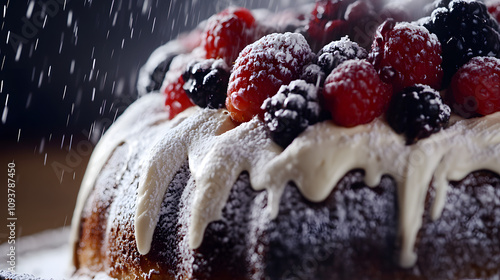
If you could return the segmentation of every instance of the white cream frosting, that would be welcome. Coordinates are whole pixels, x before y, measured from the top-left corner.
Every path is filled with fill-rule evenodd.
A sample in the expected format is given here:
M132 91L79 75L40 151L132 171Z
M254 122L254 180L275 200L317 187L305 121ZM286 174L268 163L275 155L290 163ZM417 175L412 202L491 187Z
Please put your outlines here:
M412 267L416 261L414 243L422 222L425 198L430 184L435 184L436 194L431 213L433 219L438 219L444 206L449 181L462 179L472 171L486 169L500 174L500 113L474 119L456 121L448 128L416 143L408 146L402 136L398 135L381 119L352 128L339 127L330 122L322 122L310 127L297 138L284 150L278 146L266 135L263 125L257 118L235 127L226 111L192 108L184 112L171 121L167 121L162 94L150 94L141 98L124 113L99 142L90 161L88 170L83 181L73 219L73 242L77 242L80 223L80 213L100 171L116 147L125 142L129 142L127 135L157 125L158 136L149 143L129 143L151 146L149 153L141 155L141 166L135 220L135 235L139 252L144 255L149 252L162 201L169 184L178 169L188 158L189 167L197 187L194 196L189 234L189 244L192 249L201 246L206 225L219 219L231 188L241 172L248 171L253 189L268 191L268 210L272 218L277 217L280 198L287 183L293 181L307 200L318 202L325 199L343 176L352 169L365 169L365 183L370 186L377 186L385 173L393 177L398 186L399 226L401 249L400 263L402 267Z

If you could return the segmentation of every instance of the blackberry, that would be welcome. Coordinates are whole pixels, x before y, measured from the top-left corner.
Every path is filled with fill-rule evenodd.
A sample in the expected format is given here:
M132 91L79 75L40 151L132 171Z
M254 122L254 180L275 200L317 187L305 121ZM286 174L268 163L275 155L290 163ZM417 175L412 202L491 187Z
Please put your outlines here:
M406 143L409 145L414 143L420 139L425 138L439 131L448 124L450 116L450 109L448 105L444 104L438 92L427 85L418 84L407 88L393 96L386 114L387 120L390 126L399 134L404 134L406 137Z
M360 47L357 43L350 40L348 36L343 36L340 40L334 41L325 46L319 51L317 63L323 70L327 75L335 68L343 62L347 60L354 59L364 59L368 57L368 52L364 48Z
M451 78L456 71L473 57L480 56L489 56L500 57L500 36L498 23L491 16L488 12L486 7L482 2L469 0L453 0L446 6L446 1L441 1L428 19L423 21L423 25L431 32L436 34L442 46L443 65L444 75L444 84L448 85Z
M218 109L224 107L229 79L229 68L222 59L208 59L200 62L196 61L189 64L186 71L183 73L182 77L185 83L183 87L186 93L193 103L201 107L206 108Z
M319 121L321 110L318 100L317 87L302 80L296 80L285 86L281 86L277 94L265 100L261 108L265 110L264 117L264 121L267 129L271 137L276 143L285 148L302 132L309 126Z
M315 85L318 87L322 87L324 83L326 76L325 72L322 69L319 65L312 63L305 67L300 78L308 83Z
M160 48L152 54L150 58L147 62L141 69L139 74L138 83L138 91L140 96L151 92L160 90L166 74L170 68L170 65L173 59L180 53L175 50L173 50L163 47L165 48Z
M331 72L335 68L343 62L347 60L356 59L367 59L368 53L364 48L359 46L356 42L351 41L348 36L344 36L339 40L330 42L319 51L317 57L315 64L310 64L304 68L301 78L302 79L309 83L322 87L325 79Z

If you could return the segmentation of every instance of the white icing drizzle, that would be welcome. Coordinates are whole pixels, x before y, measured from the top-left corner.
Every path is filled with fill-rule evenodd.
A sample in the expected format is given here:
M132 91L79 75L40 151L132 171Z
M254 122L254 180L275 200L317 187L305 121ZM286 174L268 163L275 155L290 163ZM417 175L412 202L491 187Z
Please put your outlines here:
M73 229L78 229L80 212L100 170L117 145L127 140L128 130L141 130L159 122L173 123L158 130L158 136L149 143L139 143L151 146L149 153L142 156L135 222L135 233L138 249L141 254L148 253L164 195L172 178L186 159L197 187L191 207L191 223L188 234L190 248L196 248L201 245L206 225L219 219L231 188L241 172L248 171L252 187L256 190L268 190L268 210L272 218L277 217L280 198L287 183L293 181L305 197L315 203L324 200L345 174L351 170L360 168L365 170L365 182L370 186L379 185L382 175L387 174L393 177L398 186L399 230L401 241L400 263L402 267L412 267L416 261L414 242L421 226L425 199L429 185L433 182L436 187L436 196L432 208L432 218L437 219L444 207L449 180L460 180L472 171L487 169L500 174L500 113L476 119L455 121L451 127L409 146L382 120L378 119L369 124L348 128L339 127L330 122L323 122L310 127L283 150L268 138L260 121L256 119L235 127L225 110L191 109L168 122L164 113L151 114L151 120L132 124L140 111L158 110L159 97L154 94L145 96L129 109L107 133L96 148L83 183L73 222Z
M130 135L139 133L149 127L168 121L168 116L165 110L164 102L165 98L162 94L151 94L143 97L132 104L129 107L106 132L97 144L89 161L86 172L83 178L77 200L71 224L71 228L70 244L74 247L77 243L79 239L79 233L81 221L81 215L87 199L94 187L95 182L100 172L116 148L126 142ZM174 126L181 122L191 110L187 110L186 114L182 114L174 121L169 122L170 127Z
M192 155L189 159L190 168L197 159L197 155L209 150L211 145L215 144L214 138L218 135L235 127L234 126L227 113L221 113L215 110L200 110L190 118L184 121L182 125L167 130L165 134L158 143L154 144L149 154L144 157L141 161L143 168L139 182L137 206L135 220L135 233L138 250L141 254L145 254L149 252L154 231L158 218L162 201L168 186L175 174L188 157L188 155Z

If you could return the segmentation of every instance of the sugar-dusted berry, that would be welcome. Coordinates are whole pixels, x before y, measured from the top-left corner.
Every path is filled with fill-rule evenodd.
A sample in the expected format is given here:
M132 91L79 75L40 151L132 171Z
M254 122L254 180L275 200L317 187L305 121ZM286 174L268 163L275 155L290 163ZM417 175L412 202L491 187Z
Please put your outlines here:
M232 64L242 49L254 40L253 34L255 25L255 20L251 12L244 8L229 8L213 16L208 20L201 43L206 52L206 58L223 58L229 66Z
M449 90L453 99L453 110L464 117L470 117L477 114L486 115L500 111L500 59L491 57L474 57L469 62L459 69L452 79Z
M262 107L265 111L264 120L267 130L274 141L282 147L286 147L302 132L310 125L319 121L321 109L318 98L318 89L315 85L310 84L303 80L296 80L287 85L282 85L277 94L265 100Z
M312 84L318 87L323 87L324 81L326 77L325 73L320 66L314 63L312 63L304 67L303 71L300 77L300 79L304 80L308 83Z
M189 64L187 69L182 76L184 81L184 90L193 103L201 107L205 107L217 109L224 107L226 97L227 87L229 79L229 68L222 59L208 59L201 61L194 61Z
M372 64L364 60L348 60L341 64L333 70L326 80L323 94L326 108L331 114L333 121L337 124L342 126L351 127L361 124L368 123L383 113L392 95L392 86L382 82Z
M368 57L368 52L364 48L360 47L357 43L350 40L348 36L344 36L339 40L333 41L325 46L319 51L318 56L317 63L327 75L336 67L343 62L347 60L354 59L364 59Z
M388 20L378 27L369 57L370 62L372 62L384 82L391 83L395 92L400 91L405 88L417 84L426 84L438 90L440 89L443 76L441 50L441 45L435 34L430 33L423 27L408 23L397 23L392 20Z
M295 33L273 33L262 38L244 48L237 59L230 77L226 102L226 107L235 121L240 122L244 122L248 121L257 115L263 116L263 109L260 107L265 99L276 94L281 85L285 85L300 77L303 67L309 63L314 56L306 40L301 34Z
M448 105L444 104L439 92L429 86L419 84L414 86L406 88L402 91L394 94L391 102L386 114L387 120L389 124L397 133L405 135L407 144L412 144L421 139L428 137L432 134L437 132L447 125L449 120L451 111Z

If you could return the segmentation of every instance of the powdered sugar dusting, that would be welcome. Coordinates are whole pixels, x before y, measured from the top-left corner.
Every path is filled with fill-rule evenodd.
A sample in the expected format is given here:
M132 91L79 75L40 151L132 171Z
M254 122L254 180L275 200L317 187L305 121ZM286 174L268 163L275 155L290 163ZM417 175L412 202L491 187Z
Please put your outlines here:
M192 117L183 122L183 126L178 126L172 129L166 130L164 135L161 135L159 142L154 144L149 152L143 159L141 163L143 171L139 183L137 208L135 222L135 233L137 241L137 246L140 253L145 254L149 251L153 235L161 205L161 199L166 191L169 183L189 154L190 164L196 159L197 154L203 151L212 144L211 137L224 132L233 127L228 114L216 114L217 111L207 109L199 112Z

